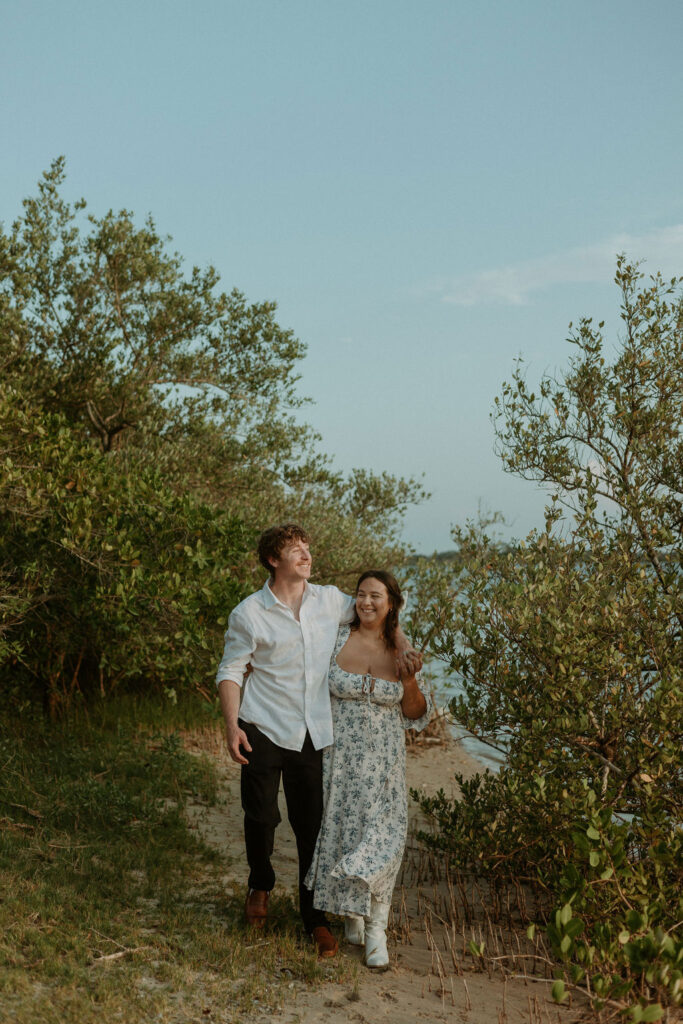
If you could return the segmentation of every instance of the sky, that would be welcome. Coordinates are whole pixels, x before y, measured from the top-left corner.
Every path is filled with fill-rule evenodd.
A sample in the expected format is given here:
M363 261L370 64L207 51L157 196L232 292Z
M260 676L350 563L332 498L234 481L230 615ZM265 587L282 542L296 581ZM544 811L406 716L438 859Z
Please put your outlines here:
M190 266L214 264L227 290L237 286L250 300L277 300L279 321L308 345L299 391L313 400L304 416L322 435L322 447L342 470L360 467L421 478L432 497L406 515L404 539L421 552L449 549L451 527L484 511L504 513L507 535L519 537L541 524L546 495L533 484L506 475L494 450L492 403L521 355L530 381L568 365L568 323L587 315L606 322L606 333L618 343L618 296L613 280L617 251L645 261L645 272L683 273L683 60L683 6L679 0L574 0L570 5L544 0L409 0L163 0L1 0L0 39L0 221L10 224L41 174L59 153L67 156L67 195L86 197L91 210L132 209L141 222L149 212Z

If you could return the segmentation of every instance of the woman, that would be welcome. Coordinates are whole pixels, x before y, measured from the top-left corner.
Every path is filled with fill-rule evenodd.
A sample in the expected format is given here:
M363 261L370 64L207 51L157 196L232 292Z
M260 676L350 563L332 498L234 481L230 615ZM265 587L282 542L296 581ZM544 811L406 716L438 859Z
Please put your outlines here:
M405 728L425 728L432 708L417 684L416 673L421 665L421 655L408 648L397 618L403 599L397 582L390 572L375 569L362 574L357 585L355 618L349 626L340 627L331 661L329 675L335 743L323 752L325 807L323 820L306 885L314 891L314 907L345 916L345 935L352 944L365 945L366 966L383 971L388 967L386 931L392 892L403 855L407 831L407 806L405 768Z

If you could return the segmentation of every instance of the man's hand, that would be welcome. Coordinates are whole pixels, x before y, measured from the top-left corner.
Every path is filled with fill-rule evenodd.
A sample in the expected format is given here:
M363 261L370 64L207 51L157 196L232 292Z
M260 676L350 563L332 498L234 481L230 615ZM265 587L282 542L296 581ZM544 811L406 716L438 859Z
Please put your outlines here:
M415 677L416 673L422 668L423 660L422 654L412 648L406 648L398 653L396 660L397 673L400 679L403 680Z
M237 724L226 726L226 738L229 754L232 760L237 763L242 765L249 764L248 759L244 757L240 750L240 746L249 753L252 749L245 733Z
M226 740L230 757L235 763L244 765L249 763L240 750L240 746L249 753L252 749L246 735L243 730L239 728L238 721L240 702L240 687L236 682L227 679L219 681L218 691L226 729Z
M416 674L422 667L423 661L422 653L409 647L400 651L396 659L397 672L403 684L403 697L401 701L401 708L404 716L409 719L415 720L421 717L427 710L427 702L418 685Z

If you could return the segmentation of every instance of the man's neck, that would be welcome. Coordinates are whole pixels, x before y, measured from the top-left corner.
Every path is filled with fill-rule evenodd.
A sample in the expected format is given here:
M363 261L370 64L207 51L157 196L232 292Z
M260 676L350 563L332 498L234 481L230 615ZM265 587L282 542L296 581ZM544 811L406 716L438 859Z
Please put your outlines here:
M271 591L276 598L291 609L297 619L301 605L305 588L306 581L299 578L291 579L278 577L270 579L269 584Z

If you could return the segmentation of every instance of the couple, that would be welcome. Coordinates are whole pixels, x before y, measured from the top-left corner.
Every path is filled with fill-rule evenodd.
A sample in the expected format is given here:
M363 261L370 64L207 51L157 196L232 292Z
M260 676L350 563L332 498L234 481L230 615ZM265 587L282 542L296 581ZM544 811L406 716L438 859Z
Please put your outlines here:
M310 585L311 559L308 534L294 523L267 529L258 542L259 559L271 576L262 589L241 602L230 615L223 656L216 676L231 758L242 766L241 789L249 880L245 911L247 923L262 927L275 877L271 863L275 829L280 820L277 798L282 775L289 820L297 841L300 911L306 931L315 939L320 956L333 956L339 947L323 911L344 915L346 937L352 943L365 946L366 965L379 970L388 967L385 933L393 887L403 852L407 827L404 727L424 728L431 709L416 680L422 657L410 647L397 621L402 595L392 574L374 570L361 576L354 599L332 586Z

